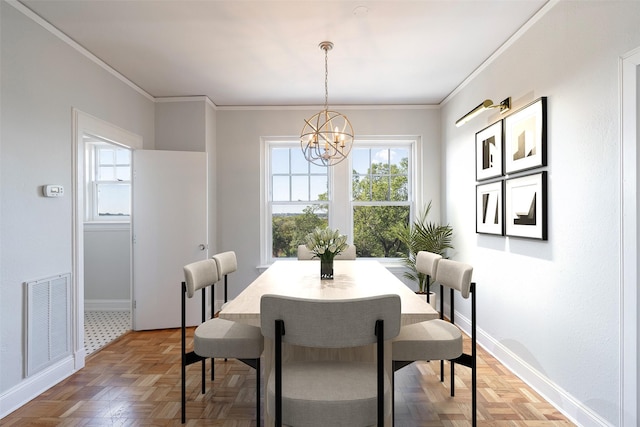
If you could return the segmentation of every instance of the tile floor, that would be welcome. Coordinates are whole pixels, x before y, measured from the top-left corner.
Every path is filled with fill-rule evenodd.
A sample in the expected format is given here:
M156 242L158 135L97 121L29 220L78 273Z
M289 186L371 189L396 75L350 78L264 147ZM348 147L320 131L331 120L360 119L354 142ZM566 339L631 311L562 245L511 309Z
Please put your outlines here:
M84 341L86 356L92 354L131 329L131 317L129 311L85 311L85 315L84 330L85 330Z

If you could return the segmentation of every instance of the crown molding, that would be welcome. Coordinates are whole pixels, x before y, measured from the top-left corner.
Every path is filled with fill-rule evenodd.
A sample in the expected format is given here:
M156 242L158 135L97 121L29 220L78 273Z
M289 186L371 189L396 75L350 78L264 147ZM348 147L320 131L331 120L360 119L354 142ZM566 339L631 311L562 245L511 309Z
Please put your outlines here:
M482 72L499 57L520 38L537 22L560 2L562 0L548 0L537 12L504 43L495 51L478 67L451 92L439 105L443 106L459 93L477 77Z

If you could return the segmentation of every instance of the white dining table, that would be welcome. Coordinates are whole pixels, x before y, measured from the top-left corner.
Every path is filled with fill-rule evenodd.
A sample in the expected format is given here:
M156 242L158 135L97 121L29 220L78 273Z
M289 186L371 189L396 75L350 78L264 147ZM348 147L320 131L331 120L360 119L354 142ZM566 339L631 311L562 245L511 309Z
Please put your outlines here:
M219 313L220 318L253 325L260 326L260 300L264 294L274 294L302 298L339 300L391 294L398 294L401 299L401 318L402 326L438 318L438 312L422 298L421 298L378 261L372 260L334 260L334 280L320 280L320 262L316 260L307 261L289 260L281 260L274 263L236 297L225 305ZM286 346L283 350L284 360L345 358L350 360L373 361L375 352L373 346L357 349L336 350L332 349L314 349ZM273 357L273 343L266 339L262 365L265 385L270 373ZM391 374L391 345L388 341L385 347L385 362L387 373ZM265 426L273 426L273 416L269 412L265 394ZM392 425L391 415L385 421L386 426Z

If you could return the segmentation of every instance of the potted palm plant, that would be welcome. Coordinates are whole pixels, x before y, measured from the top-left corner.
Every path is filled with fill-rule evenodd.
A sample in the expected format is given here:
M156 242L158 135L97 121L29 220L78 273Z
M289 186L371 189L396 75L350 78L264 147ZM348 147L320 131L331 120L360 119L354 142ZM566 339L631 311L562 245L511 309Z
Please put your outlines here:
M427 251L445 256L447 249L453 249L452 243L453 228L449 225L443 225L432 222L427 219L431 208L431 202L429 202L425 209L417 216L413 223L396 226L395 231L398 237L408 249L408 253L399 253L407 269L402 276L418 284L418 294L424 294L431 305L435 308L435 293L430 291L430 282L427 276L417 271L416 266L416 256L419 251Z

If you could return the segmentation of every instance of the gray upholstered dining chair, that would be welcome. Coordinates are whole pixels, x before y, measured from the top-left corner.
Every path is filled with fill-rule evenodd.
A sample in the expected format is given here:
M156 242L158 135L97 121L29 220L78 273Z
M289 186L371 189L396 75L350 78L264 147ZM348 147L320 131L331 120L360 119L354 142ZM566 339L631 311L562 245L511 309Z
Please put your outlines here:
M417 360L441 360L441 381L443 381L444 360L449 360L451 367L451 396L455 396L454 377L454 367L456 363L462 364L471 368L472 382L472 425L476 427L476 338L475 283L471 282L473 267L467 264L447 259L439 259L432 254L422 258L426 263L420 265L426 274L434 274L436 283L440 284L440 303L441 311L439 319L403 326L397 337L393 339L392 348L393 367L395 371ZM463 353L462 333L454 323L454 291L458 291L464 299L471 296L471 355ZM444 320L444 287L449 288L449 321Z
M275 414L275 427L280 427L283 423L292 427L361 426L384 425L384 419L390 410L391 386L384 364L384 341L396 336L400 328L401 314L400 299L398 295L389 295L343 300L322 300L304 299L273 295L264 295L261 299L261 320L262 332L265 337L274 341L274 365L265 385L266 406L270 414ZM357 347L376 343L376 362L332 360L283 361L282 347L284 343L297 346L333 349Z
M206 321L206 288L214 285L220 277L215 259L204 259L184 266L185 279L182 283L182 364L181 368L182 380L182 424L186 421L186 367L191 364L201 362L202 393L205 394L205 359L212 358L212 378L213 376L213 358L235 358L256 369L256 413L257 425L260 425L260 360L264 347L264 339L258 327L218 318L212 318ZM202 323L195 329L193 351L187 352L186 347L186 298L192 298L198 290L202 290Z
M224 303L228 303L228 274L232 273L237 271L237 260L236 255L234 251L228 251L226 252L218 253L212 257L215 261L217 265L220 278L224 277Z
M349 245L346 250L337 255L334 259L339 260L356 260L356 245ZM297 251L297 260L310 260L314 259L315 255L304 245L299 245Z

